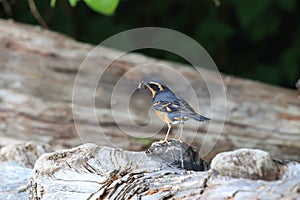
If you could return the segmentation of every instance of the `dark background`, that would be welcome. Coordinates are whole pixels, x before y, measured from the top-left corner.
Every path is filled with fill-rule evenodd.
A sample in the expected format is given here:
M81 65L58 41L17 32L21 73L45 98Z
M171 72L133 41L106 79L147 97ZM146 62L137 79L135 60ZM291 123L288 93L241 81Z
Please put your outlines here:
M300 72L300 4L298 0L231 0L221 1L219 6L212 0L201 1L197 0L165 0L161 1L125 0L121 1L114 15L106 16L94 12L81 1L75 8L71 8L67 0L58 0L54 8L50 8L50 1L36 1L37 7L50 29L69 35L81 41L96 44L115 34L128 29L147 26L165 27L179 31L197 40L209 53L216 63L221 72L265 82L286 87L294 88ZM6 0L10 8L10 13L0 2L0 18L12 18L17 21L33 24L38 24L30 11L27 0ZM141 52L155 57L183 62L180 58L168 52L153 50L145 50Z

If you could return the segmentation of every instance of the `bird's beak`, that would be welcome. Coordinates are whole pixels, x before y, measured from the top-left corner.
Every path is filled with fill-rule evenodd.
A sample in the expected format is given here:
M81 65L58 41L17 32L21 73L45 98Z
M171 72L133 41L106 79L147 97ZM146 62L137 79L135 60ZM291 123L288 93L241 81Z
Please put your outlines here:
M145 82L141 81L138 85L138 89L146 89L148 84L149 83Z

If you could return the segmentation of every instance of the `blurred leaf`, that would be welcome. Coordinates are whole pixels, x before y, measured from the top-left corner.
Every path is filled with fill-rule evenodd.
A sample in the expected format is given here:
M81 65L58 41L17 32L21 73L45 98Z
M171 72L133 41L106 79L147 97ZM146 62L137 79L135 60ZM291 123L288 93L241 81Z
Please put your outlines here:
M75 7L79 1L80 0L69 0L69 3L71 7Z
M84 0L85 3L93 10L99 13L101 13L106 15L110 15L114 13L115 9L116 9L119 2L119 0Z
M263 13L260 18L261 19L257 20L254 22L252 27L249 31L250 37L253 41L257 41L261 40L274 33L277 33L278 28L279 29L281 21L281 19L279 16L272 12L267 12L269 13Z
M53 7L55 7L56 1L57 0L51 0L50 2L50 6Z
M289 11L293 10L296 6L296 0L276 0L277 5L281 8L286 10Z
M280 59L280 63L282 67L284 75L287 79L287 80L292 81L290 82L296 81L297 78L299 78L299 71L298 62L299 60L297 54L295 50L291 48L289 48L281 55Z
M243 27L248 27L255 19L259 20L257 16L265 10L271 4L271 0L262 0L258 1L252 0L232 0L232 2L234 6L238 16L238 18Z

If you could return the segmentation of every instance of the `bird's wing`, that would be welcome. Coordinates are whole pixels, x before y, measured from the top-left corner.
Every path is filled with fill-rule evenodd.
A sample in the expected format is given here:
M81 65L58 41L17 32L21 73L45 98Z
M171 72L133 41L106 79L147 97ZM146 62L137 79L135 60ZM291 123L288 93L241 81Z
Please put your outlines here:
M171 101L163 101L165 100L159 101L153 104L154 109L158 110L162 112L180 113L184 114L193 113L195 112L187 102L181 99L178 99L178 100L170 102Z

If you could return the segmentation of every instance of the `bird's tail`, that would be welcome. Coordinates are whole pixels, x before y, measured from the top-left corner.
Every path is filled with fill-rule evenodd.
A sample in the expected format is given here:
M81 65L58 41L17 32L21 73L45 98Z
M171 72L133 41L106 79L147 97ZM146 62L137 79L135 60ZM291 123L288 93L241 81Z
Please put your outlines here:
M207 121L211 119L208 118L203 116L196 113L191 113L187 115L189 117L195 120L200 121Z

